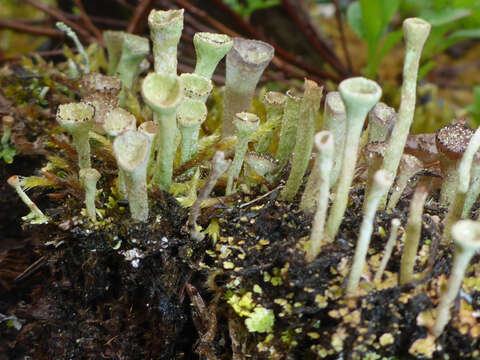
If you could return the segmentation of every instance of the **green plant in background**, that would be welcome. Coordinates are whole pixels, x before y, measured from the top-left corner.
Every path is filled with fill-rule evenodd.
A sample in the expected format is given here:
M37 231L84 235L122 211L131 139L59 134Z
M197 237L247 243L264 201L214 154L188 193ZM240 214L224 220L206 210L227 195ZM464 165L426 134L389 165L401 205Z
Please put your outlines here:
M465 109L469 112L470 116L474 119L475 123L480 124L480 86L477 86L473 88L473 104L470 105Z
M243 17L249 17L254 11L280 5L280 0L248 0L244 1L238 0L223 0L223 2L230 6L232 10L239 14Z
M400 5L400 0L391 0L387 1L379 0L360 0L351 3L347 11L347 19L349 24L356 34L367 43L368 52L367 57L367 66L365 70L365 76L375 79L378 68L382 59L398 41L402 38L402 34L401 30L388 32L389 24Z
M16 154L16 149L10 144L11 130L14 123L14 118L10 116L3 116L2 119L3 133L0 142L0 159L2 159L8 164L13 163L13 158Z
M420 79L436 66L434 56L442 52L451 46L466 39L480 38L480 3L476 0L426 0L422 1L402 0L383 1L379 0L358 0L349 5L347 12L347 19L350 26L357 35L367 43L368 50L367 59L367 66L365 70L365 76L374 78L382 59L398 42L401 38L401 30L389 31L389 25L397 11L402 19L411 16L419 17L429 22L432 26L431 34L425 46L422 57L422 65L419 71Z

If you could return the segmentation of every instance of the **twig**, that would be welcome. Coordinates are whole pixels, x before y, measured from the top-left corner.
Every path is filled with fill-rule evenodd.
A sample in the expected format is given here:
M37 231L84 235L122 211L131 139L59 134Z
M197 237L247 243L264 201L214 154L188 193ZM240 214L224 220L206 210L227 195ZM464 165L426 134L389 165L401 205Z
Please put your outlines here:
M0 63L8 62L12 62L16 61L21 60L22 57L31 57L38 56L47 57L60 56L64 56L63 50L61 49L57 49L55 50L41 51L33 52L17 56L6 57L0 58ZM75 48L71 48L71 51L75 52L79 51Z
M298 9L297 9L291 4L290 0L283 0L282 2L285 8L292 19L311 44L322 57L326 61L343 77L346 76L347 72L343 65L327 45L318 37L317 37L310 21L306 21L300 17Z
M80 12L80 16L85 25L92 34L94 34L97 40L100 44L103 44L103 39L101 31L95 26L90 18L87 14L81 0L74 0L75 4L76 5Z
M63 37L63 33L55 29L49 28L43 28L29 25L13 20L4 19L0 19L0 28L10 29L19 32L51 37Z
M62 11L48 7L42 4L38 3L34 0L25 0L25 2L34 7L42 11L56 19L63 22L71 27L76 33L84 38L90 42L95 40L89 33L76 23L70 20L66 17Z
M130 20L130 21L126 30L127 33L140 34L145 30L147 23L147 18L148 14L153 7L153 0L142 0L140 4L136 6L134 13Z
M94 24L102 25L107 27L110 28L114 27L117 28L122 28L122 29L127 27L128 23L127 21L115 19L96 16L94 16L90 15L89 17ZM71 20L76 20L81 19L79 15L65 13L64 16Z
M239 207L240 208L247 207L258 201L283 188L285 186L283 185L278 185L278 186L264 194L246 203L241 204Z
M353 73L353 67L348 49L346 40L345 35L341 11L339 6L338 4L338 0L333 0L333 3L335 7L335 13L339 34L340 32L341 43L347 65L347 66L349 73Z

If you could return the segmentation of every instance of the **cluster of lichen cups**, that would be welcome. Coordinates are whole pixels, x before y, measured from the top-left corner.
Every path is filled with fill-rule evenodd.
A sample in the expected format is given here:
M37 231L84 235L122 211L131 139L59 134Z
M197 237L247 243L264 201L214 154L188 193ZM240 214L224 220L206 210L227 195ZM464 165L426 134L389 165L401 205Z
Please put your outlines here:
M363 218L352 266L347 280L346 295L351 298L360 295L359 284L364 269L377 208L385 208L388 191L395 183L387 210L395 207L409 179L423 169L423 163L412 155L405 154L405 146L414 115L418 66L422 50L431 26L420 18L406 19L403 25L406 49L400 109L398 113L379 101L383 92L376 82L360 77L350 78L341 82L337 92L329 92L326 96L322 131L314 135L323 89L314 82L306 79L303 96L291 90L286 93L267 92L264 99L267 121L262 123L257 115L248 112L258 80L273 56L273 48L264 42L230 38L226 35L198 33L194 38L197 61L194 74L177 75L177 48L183 26L183 10L159 11L153 10L148 19L153 41L154 70L141 81L141 95L152 114L153 122L138 124L134 116L123 109L133 95L141 65L149 52L148 40L121 32L107 31L104 37L109 57L108 74L117 78L93 73L83 81L88 92L82 102L60 105L57 114L58 123L71 134L78 154L79 176L85 188L86 213L93 222L96 218L95 203L96 184L101 174L91 168L89 134L98 127L105 132L111 141L119 169L118 194L128 199L132 218L139 221L148 221L148 184L169 192L172 181L174 158L180 142L181 164L196 156L200 129L208 114L205 103L212 89L211 77L219 61L226 55L226 82L224 94L222 137L236 135L236 143L232 162L225 160L224 153L218 152L213 158L210 176L192 208L187 227L193 239L203 239L196 222L202 201L208 197L220 176L226 172L226 195L235 193L242 168L269 183L277 181L290 159L292 164L287 182L281 185L280 197L288 202L294 200L303 181L314 146L317 150L317 156L300 203L301 210L314 214L311 236L305 247L306 262L314 262L323 245L334 242L345 213L359 155L368 168ZM469 211L464 211L466 195L478 179L471 180L472 160L480 145L480 130L474 133L458 165L452 167L457 171L444 235L444 244L453 237L457 245L453 270L448 287L438 306L438 319L431 333L438 337L448 320L451 304L458 291L465 269L480 238L479 223L457 220L467 217ZM420 237L422 210L429 190L420 182L412 199L400 272L400 284L407 284L417 279L414 268ZM394 219L384 258L374 280L380 281L397 236L400 220ZM46 216L30 201L28 205L38 222L46 222ZM360 149L363 126L369 115L367 145ZM8 181L26 200L17 177ZM334 200L327 217L330 191L335 192ZM255 153L248 153L249 145L256 138ZM267 154L271 148L276 149L275 158Z

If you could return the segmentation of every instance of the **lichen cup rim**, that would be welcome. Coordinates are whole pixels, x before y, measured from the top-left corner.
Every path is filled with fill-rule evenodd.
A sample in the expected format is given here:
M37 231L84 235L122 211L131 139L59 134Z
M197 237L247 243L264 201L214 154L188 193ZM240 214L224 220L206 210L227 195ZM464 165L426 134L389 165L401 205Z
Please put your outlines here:
M133 130L129 130L116 137L113 146L115 155L120 166L127 171L133 171L144 162L148 160L149 152L150 138L144 133Z
M156 73L152 73L148 74L143 81L141 92L142 96L146 103L156 111L160 112L172 109L179 105L182 100L184 91L183 88L183 81L179 76L172 74Z

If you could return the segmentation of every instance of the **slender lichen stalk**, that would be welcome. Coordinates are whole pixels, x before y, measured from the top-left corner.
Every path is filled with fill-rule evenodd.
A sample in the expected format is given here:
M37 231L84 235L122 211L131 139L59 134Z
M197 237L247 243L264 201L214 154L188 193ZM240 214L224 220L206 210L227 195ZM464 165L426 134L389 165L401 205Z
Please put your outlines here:
M276 155L276 158L280 164L278 168L283 168L288 161L295 145L295 137L297 130L297 125L299 121L298 115L300 111L302 101L302 97L293 90L287 90L286 97L287 95L279 138Z
M124 170L127 188L129 205L132 218L139 221L147 221L149 212L148 203L148 197L146 180L147 172L146 174L150 152L151 142L148 136L142 132L129 130L116 137L113 146L115 156L117 160L118 166Z
M184 9L180 9L178 10L152 10L148 17L148 24L150 28L151 37L153 45L154 67L156 73L163 73L177 75L177 48L183 28L184 20Z
M200 213L202 202L207 199L221 175L228 170L231 164L231 160L226 160L222 151L217 151L212 159L210 174L204 186L200 190L197 198L190 210L189 217L187 223L187 228L192 238L198 241L202 240L204 236L199 230L198 232L196 221Z
M27 221L33 224L41 224L48 223L49 219L37 206L28 196L21 187L20 180L19 176L15 175L10 177L7 181L9 185L13 187L23 202L27 205L30 210L30 213L22 217L22 220Z
M222 137L232 136L235 132L234 119L236 114L243 111L248 111L253 97L256 86L263 72L272 59L274 54L274 50L272 46L261 41L253 40L249 40L238 38L234 38L232 48L226 56L226 80L223 109L223 122Z
M104 121L103 128L113 142L114 138L124 132L128 130L136 130L136 117L126 110L122 108L117 108L106 114ZM125 175L123 170L119 167L118 174L117 185L121 200L127 199L128 195L126 186L125 181Z
M343 155L344 144L347 125L346 110L339 92L330 92L326 95L324 108L323 129L327 130L332 132L335 142L334 165L331 173L330 184L331 189L336 184L341 167Z
M475 158L472 165L471 174L471 181L469 189L467 193L461 217L463 219L468 218L470 211L477 199L480 194L480 159Z
M393 250L395 243L397 239L398 232L401 222L397 217L391 220L391 225L389 238L385 247L385 251L378 269L377 270L374 277L374 282L379 283L382 279L383 274L387 265Z
M149 138L151 143L149 155L149 159L147 169L147 182L148 184L151 176L153 167L155 163L155 152L154 150L155 142L158 132L158 128L157 124L153 121L147 121L139 125L138 131L146 134Z
M270 91L265 93L263 101L265 106L266 114L266 122L264 126L270 130L261 137L257 144L255 148L258 153L267 153L274 137L276 133L281 121L286 100L285 94L278 92Z
M121 56L123 45L125 33L124 31L116 31L108 30L103 32L103 39L105 43L107 51L108 57L108 70L107 74L111 76L115 75L117 71L117 67Z
M431 331L435 337L440 336L450 319L450 310L461 286L465 272L470 261L473 256L480 248L480 223L470 220L460 220L452 228L452 233L455 243L455 248L454 261L452 267L451 274L448 281L447 288L441 297L440 302L436 309L437 315L434 325Z
M93 168L85 168L79 170L79 176L80 180L84 187L85 193L85 203L87 215L93 223L96 221L96 210L95 205L96 189L96 185L101 176L97 170Z
M372 142L387 141L395 123L397 115L394 109L381 102L380 102L370 111L368 119L368 142Z
M142 86L142 95L144 100L154 113L154 120L158 127L158 133L155 142L157 162L152 181L153 184L168 192L172 180L174 156L176 151L177 124L176 119L177 108L181 104L183 97L183 84L181 80L177 75L150 73L144 80Z
M228 35L204 32L197 32L194 36L193 41L197 58L196 62L195 73L210 80L220 60L229 52L233 45L233 41Z
M304 175L309 163L311 155L314 137L316 121L318 114L321 100L323 92L323 88L313 81L305 79L305 89L301 107L300 120L297 130L292 166L289 177L285 186L280 195L285 200L292 201L297 193L303 180Z
M445 245L449 244L451 240L451 231L453 224L457 222L461 217L470 183L472 165L474 157L480 147L480 128L477 129L471 138L466 150L458 166L458 184L456 190L454 199L445 218L444 224L444 231L442 236L441 243Z
M141 63L149 53L150 47L148 39L131 34L125 34L123 43L122 54L117 67L117 72L119 75L119 79L122 81L123 87L122 91L119 96L120 100L120 106L125 106L128 90L132 88L138 73L138 69Z
M81 103L75 103L63 104L58 107L56 118L60 125L72 135L73 140L78 156L79 169L91 167L90 152L89 133L94 124L95 109L92 105L80 102Z
M424 168L423 161L422 163L419 159L412 155L407 154L403 154L400 163L397 177L394 184L393 188L387 207L387 211L392 211L393 208L395 208L399 200L409 181L413 176Z
M415 280L414 273L414 267L421 235L422 219L424 204L428 195L428 189L422 184L418 184L410 203L408 222L405 229L405 234L406 238L401 260L400 273L400 284L403 285L411 282Z
M330 239L334 239L343 218L344 213L346 209L350 187L354 175L360 137L364 122L368 113L381 97L382 91L376 82L360 77L356 77L342 81L339 86L339 91L346 108L347 114L347 130L343 154L342 165L339 178L337 185L335 201L332 206L327 224L326 234Z
M89 74L90 72L90 63L88 57L82 44L78 38L76 34L69 26L62 22L56 22L56 27L63 32L69 37L72 39L79 52L82 56L84 60L85 66L85 68L83 72L85 74Z
M196 154L198 145L198 138L201 125L205 120L207 116L207 109L204 103L198 100L184 99L177 112L177 119L181 134L181 162L182 164L191 159Z
M406 45L406 49L403 73L403 80L401 92L401 101L397 119L391 135L389 139L388 146L382 167L391 173L395 175L402 155L413 119L416 99L416 91L419 63L423 47L430 31L431 25L427 22L419 18L408 18L403 23L403 32Z
M259 128L259 118L255 114L244 112L242 112L235 115L234 124L237 130L237 143L235 149L235 155L232 164L228 173L228 177L226 191L226 195L231 194L234 190L233 184L239 175L243 164L243 160L248 148L248 143L250 136Z
M327 131L323 131L315 134L315 145L318 152L312 172L310 176L309 183L312 178L318 179L318 181L312 181L318 189L309 190L308 184L305 192L310 191L308 197L315 197L314 201L309 201L317 205L315 216L313 222L312 230L306 254L306 262L312 262L320 252L323 240L324 227L328 205L330 173L333 166L334 140L331 132ZM302 197L302 203L305 201ZM306 196L304 192L304 197Z
M6 115L2 117L2 123L3 129L2 127L3 133L1 138L1 142L0 142L2 146L6 146L10 140L11 133L12 127L15 121L13 117L8 115Z
M371 190L367 196L365 208L359 236L355 250L355 253L351 270L348 278L346 292L347 296L356 296L358 287L362 273L366 263L366 257L373 229L375 214L379 203L390 187L393 181L393 177L388 172L382 169L375 173Z

